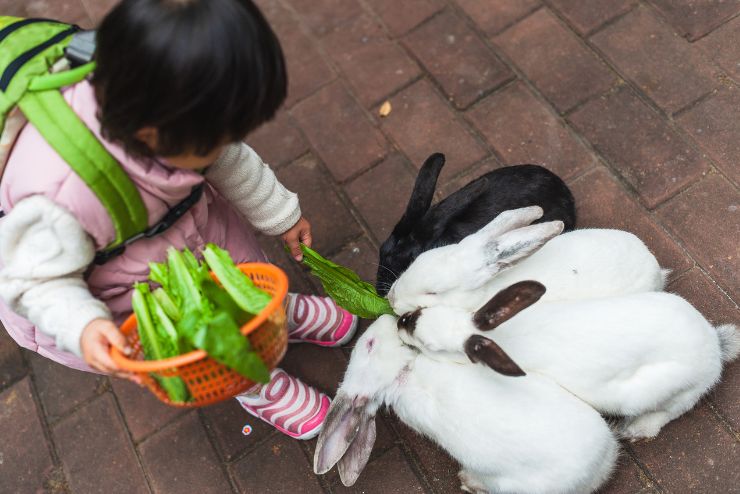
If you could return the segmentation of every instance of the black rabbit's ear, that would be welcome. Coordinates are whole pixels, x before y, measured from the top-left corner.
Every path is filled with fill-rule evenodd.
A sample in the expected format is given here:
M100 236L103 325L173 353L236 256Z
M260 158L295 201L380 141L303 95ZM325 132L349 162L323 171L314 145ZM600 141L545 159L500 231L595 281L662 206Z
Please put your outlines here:
M481 335L471 335L465 343L464 348L465 352L468 357L473 363L482 362L495 371L503 375L514 377L519 377L527 375L504 351L502 348L493 341Z
M435 153L428 157L420 169L415 181L414 187L404 214L394 228L393 233L396 236L408 234L416 225L428 211L431 205L436 187L437 181L442 168L445 163L445 156L440 153Z
M510 286L500 291L495 295L482 307L476 312L473 318L473 322L477 328L483 331L492 330L504 322L510 319L523 310L536 302L543 296L546 291L545 286L536 281L521 281Z
M468 207L489 190L487 177L483 176L471 182L464 187L458 190L440 202L425 215L423 219L417 226L415 230L418 234L417 237L423 238L427 241L433 241L439 238L447 228L447 226L466 211Z

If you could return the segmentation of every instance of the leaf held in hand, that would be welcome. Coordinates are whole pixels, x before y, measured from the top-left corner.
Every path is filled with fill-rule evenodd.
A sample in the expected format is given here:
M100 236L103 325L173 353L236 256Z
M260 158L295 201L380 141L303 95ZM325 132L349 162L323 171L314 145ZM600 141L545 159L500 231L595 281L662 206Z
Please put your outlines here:
M326 292L339 306L360 317L370 319L375 319L381 315L394 313L387 299L379 296L372 285L361 280L358 275L349 269L338 265L326 259L305 245L301 244L301 248L304 256L303 263L309 267L312 273L319 278Z

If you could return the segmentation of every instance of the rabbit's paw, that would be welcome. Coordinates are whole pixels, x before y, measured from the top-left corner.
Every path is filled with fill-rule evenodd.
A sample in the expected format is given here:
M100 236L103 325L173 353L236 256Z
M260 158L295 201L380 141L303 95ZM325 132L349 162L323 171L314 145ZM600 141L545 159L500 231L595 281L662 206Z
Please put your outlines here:
M476 476L465 470L461 470L458 475L461 482L461 491L468 492L474 494L487 494L489 491L483 482L479 480Z
M621 435L633 442L640 440L648 440L654 438L659 432L669 419L668 414L662 411L646 413L632 418L625 419L622 423L620 429Z

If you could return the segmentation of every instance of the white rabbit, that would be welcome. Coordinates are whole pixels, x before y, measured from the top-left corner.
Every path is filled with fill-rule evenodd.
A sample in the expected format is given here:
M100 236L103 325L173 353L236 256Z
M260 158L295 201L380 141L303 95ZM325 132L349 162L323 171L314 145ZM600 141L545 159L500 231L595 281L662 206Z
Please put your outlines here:
M436 358L454 362L479 361L504 374L512 374L512 364L500 356L508 354L524 371L546 375L602 413L625 416L622 433L631 439L654 437L665 424L687 411L719 380L723 364L737 357L740 347L740 334L732 324L714 327L692 306L679 296L659 292L636 294L610 298L533 304L545 293L545 286L533 281L524 281L502 290L473 315L465 310L440 306L421 309L403 316L398 323L401 340Z
M498 376L479 366L470 364L462 365L432 360L400 342L395 317L385 315L374 322L356 343L343 381L332 404L319 437L314 458L314 471L321 475L337 464L343 485L353 485L367 462L375 440L374 416L382 404L391 406L401 420L420 433L433 439L451 454L462 466L459 476L464 490L477 493L586 493L595 491L611 474L618 454L618 444L612 432L598 413L547 378L535 375L513 378Z
M422 253L393 284L387 298L398 315L418 308L445 305L475 310L501 289L521 280L537 280L549 288L544 300L572 300L662 290L667 272L661 270L654 256L640 239L628 232L608 229L593 229L575 230L556 237L562 230L562 222L556 221L526 226L541 217L542 209L535 206L503 212L484 228L459 242Z

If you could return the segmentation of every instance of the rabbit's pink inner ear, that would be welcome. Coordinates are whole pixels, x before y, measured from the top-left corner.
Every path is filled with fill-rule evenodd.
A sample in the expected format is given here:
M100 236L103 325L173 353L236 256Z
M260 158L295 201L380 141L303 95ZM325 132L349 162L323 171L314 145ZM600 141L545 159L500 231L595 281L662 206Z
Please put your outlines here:
M367 414L362 417L359 430L355 439L338 463L338 471L343 484L348 487L354 485L359 476L364 469L368 461L376 439L376 428L374 416Z
M510 319L523 310L537 302L546 292L545 286L536 281L523 281L512 285L500 291L495 295L482 307L476 312L473 318L474 325L479 329L483 331L491 330Z
M512 377L519 377L527 375L504 351L501 347L491 340L481 335L473 335L465 342L464 347L465 352L470 360L474 363L482 362L492 369L501 374Z
M361 415L359 411L352 406L352 399L340 392L335 398L328 413L319 436L314 456L314 473L323 474L330 470L343 456L356 436Z

